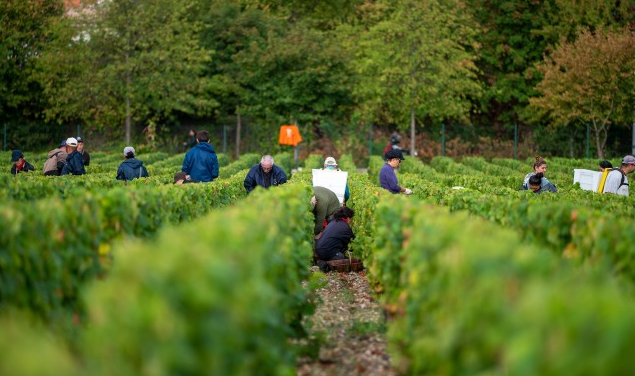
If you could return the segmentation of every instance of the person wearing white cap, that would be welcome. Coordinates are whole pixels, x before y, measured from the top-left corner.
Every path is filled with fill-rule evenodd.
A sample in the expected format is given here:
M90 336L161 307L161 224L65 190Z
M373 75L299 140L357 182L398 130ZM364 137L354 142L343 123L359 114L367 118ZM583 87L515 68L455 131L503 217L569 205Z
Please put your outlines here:
M76 138L71 137L66 140L66 149L68 156L65 164L62 169L61 175L83 175L86 173L84 168L83 159L81 155L77 150L78 142Z
M123 149L123 154L126 159L125 161L121 163L118 169L116 179L121 180L127 181L132 180L143 177L148 177L149 175L146 168L140 160L135 158L135 150L132 146L128 146Z
M612 169L607 176L603 191L603 193L611 193L624 196L629 196L629 187L628 180L626 175L633 173L635 170L635 157L628 155L622 159L621 167Z
M327 157L325 160L323 170L340 171L341 171L338 166L336 159L332 157ZM346 183L344 197L344 204L347 204L346 203L350 197L350 192L349 188L348 183Z

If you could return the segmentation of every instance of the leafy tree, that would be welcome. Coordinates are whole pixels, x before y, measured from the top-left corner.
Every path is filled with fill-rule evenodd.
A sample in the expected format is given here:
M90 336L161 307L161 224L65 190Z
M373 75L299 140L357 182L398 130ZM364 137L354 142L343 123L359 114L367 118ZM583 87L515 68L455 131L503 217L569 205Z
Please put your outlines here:
M46 29L48 24L63 13L63 2L59 0L2 0L0 4L0 54L0 122L19 121L23 118L35 118L41 109L39 98L42 90L32 78L36 65L37 59L48 40Z
M370 21L369 26L363 28L351 42L350 48L355 57L354 63L360 82L355 91L367 116L371 118L383 118L404 125L410 117L413 136L415 117L437 120L466 117L471 105L468 97L479 94L479 85L477 81L474 50L477 46L474 42L476 30L470 27L472 23L464 6L460 1L449 0L429 1L400 0L393 2L378 2L373 9L365 9L370 17L379 17L378 22Z
M532 108L547 115L555 126L566 126L574 122L590 123L594 135L599 158L604 158L607 135L611 124L623 124L633 119L634 106L632 100L635 94L635 34L627 29L613 30L600 28L594 32L582 29L574 42L567 42L564 37L560 45L544 61L538 68L545 76L536 88L541 95L530 100Z
M125 122L125 141L130 143L132 123L148 120L154 121L169 117L176 112L189 113L201 113L208 110L215 104L209 94L209 81L201 76L203 63L211 58L199 45L198 35L200 25L191 19L196 4L194 0L173 1L169 0L112 0L96 2L83 8L77 17L62 20L54 29L58 39L48 47L41 60L42 72L40 78L50 103L46 114L53 119L80 119L92 125L120 128Z

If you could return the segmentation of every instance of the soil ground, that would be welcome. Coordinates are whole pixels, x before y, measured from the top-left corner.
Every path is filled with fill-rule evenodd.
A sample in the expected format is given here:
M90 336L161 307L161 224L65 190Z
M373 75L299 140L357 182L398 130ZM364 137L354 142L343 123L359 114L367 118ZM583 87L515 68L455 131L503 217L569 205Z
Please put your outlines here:
M325 276L329 279L325 286L317 291L319 298L315 314L309 319L308 325L310 334L316 342L322 342L316 358L306 356L299 359L297 371L298 376L337 376L341 375L392 376L396 375L390 364L390 359L386 351L386 327L383 312L373 298L365 273L344 273L330 272ZM313 267L313 272L317 271L317 267Z

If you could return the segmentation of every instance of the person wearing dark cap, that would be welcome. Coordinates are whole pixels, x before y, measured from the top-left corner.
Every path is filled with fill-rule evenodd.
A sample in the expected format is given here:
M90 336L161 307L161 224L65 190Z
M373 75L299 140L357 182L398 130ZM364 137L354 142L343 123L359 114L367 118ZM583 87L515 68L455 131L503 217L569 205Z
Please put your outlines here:
M61 175L83 175L86 173L84 168L83 161L81 155L77 150L78 143L76 138L71 137L66 140L66 151L68 155L66 162L61 171Z
M394 194L401 193L408 195L412 194L412 190L407 188L403 188L398 185L398 180L395 171L399 166L402 160L404 160L403 154L398 150L391 150L386 153L386 163L380 171L379 178L381 187L389 191Z
M604 186L603 193L611 193L624 196L629 196L629 185L627 175L633 173L635 170L635 158L631 155L626 155L622 160L621 166L610 171L606 179Z
M84 143L83 138L78 136L77 139L78 144L77 149L77 150L81 155L83 160L84 166L89 166L90 162L90 157L89 153L84 150Z
M35 171L34 166L27 162L24 158L24 156L21 150L14 150L12 153L11 162L13 162L11 169L11 174L15 175L21 172Z
M66 140L63 140L58 148L52 150L48 152L48 158L44 164L43 171L44 176L59 176L68 157L66 150Z
M123 154L126 160L121 163L118 169L116 179L121 180L128 181L143 177L148 177L149 175L146 168L140 160L135 158L135 150L132 146L128 146L123 149Z
M180 185L185 184L192 183L196 183L196 181L189 178L189 177L185 172L181 171L175 174L174 179L174 184Z

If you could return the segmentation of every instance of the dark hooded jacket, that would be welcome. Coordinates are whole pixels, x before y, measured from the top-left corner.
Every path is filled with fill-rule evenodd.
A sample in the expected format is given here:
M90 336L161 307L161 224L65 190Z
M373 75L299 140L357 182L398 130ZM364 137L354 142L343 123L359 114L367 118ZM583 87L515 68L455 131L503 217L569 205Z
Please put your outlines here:
M69 175L67 174L76 175L84 175L86 172L83 163L83 159L80 153L76 150L69 154L67 158L66 163L62 169L61 175Z
M266 175L260 163L251 168L244 181L244 186L248 194L257 186L261 186L267 188L271 186L283 185L287 181L287 177L283 169L274 164L271 171Z
M182 171L191 176L191 179L201 182L210 182L219 176L219 166L217 157L214 149L208 142L200 142L193 148L187 152L183 164Z
M119 180L125 180L127 181L142 177L148 177L149 175L145 166L143 166L143 162L135 158L127 159L121 163L118 169L116 179Z

